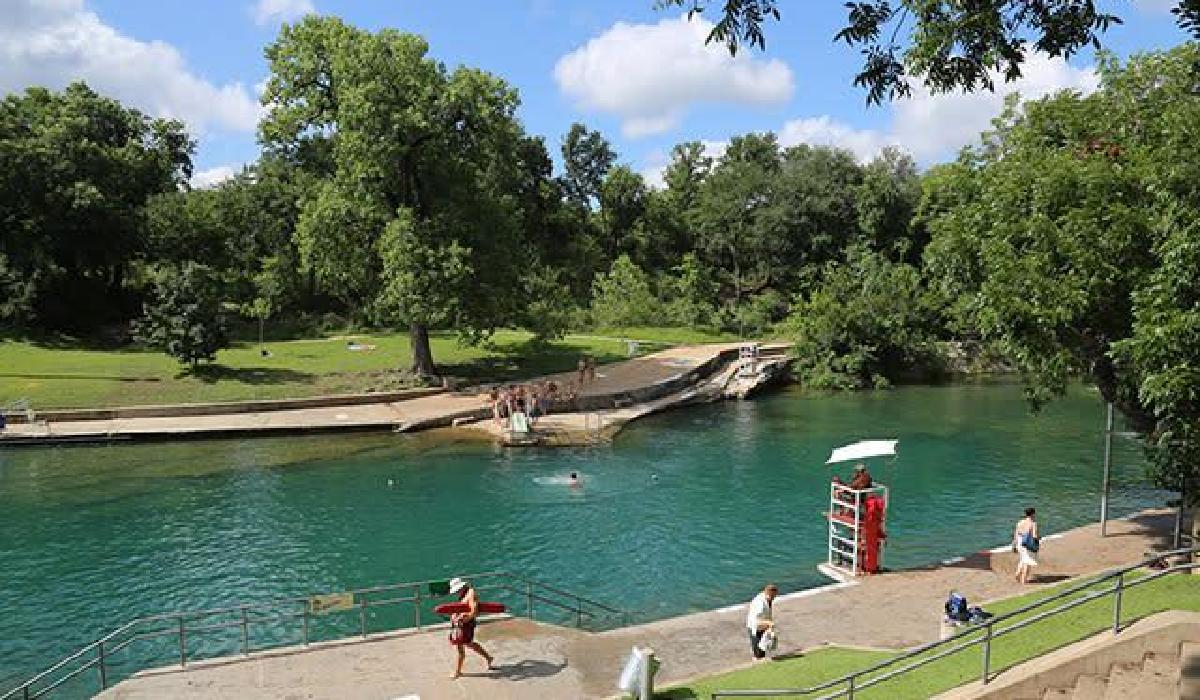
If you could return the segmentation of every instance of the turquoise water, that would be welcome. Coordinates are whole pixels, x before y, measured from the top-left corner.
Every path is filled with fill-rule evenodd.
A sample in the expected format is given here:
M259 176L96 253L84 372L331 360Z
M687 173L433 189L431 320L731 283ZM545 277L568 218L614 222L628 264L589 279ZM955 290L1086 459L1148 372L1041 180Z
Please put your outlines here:
M1103 409L1095 393L1080 389L1035 417L1029 415L1016 385L960 385L817 397L789 391L752 401L683 409L649 418L630 427L609 447L567 450L504 450L431 436L364 436L0 451L0 690L134 616L499 569L514 570L654 618L741 602L770 579L792 590L826 583L813 568L824 558L824 520L830 469L823 464L831 448L860 438L899 438L900 458L873 471L892 490L887 567L917 566L1005 542L1022 507L1036 505L1046 532L1068 529L1097 518ZM1115 443L1113 512L1117 515L1164 502L1166 496L1143 486L1141 448L1124 437ZM554 482L572 470L584 475L581 489Z

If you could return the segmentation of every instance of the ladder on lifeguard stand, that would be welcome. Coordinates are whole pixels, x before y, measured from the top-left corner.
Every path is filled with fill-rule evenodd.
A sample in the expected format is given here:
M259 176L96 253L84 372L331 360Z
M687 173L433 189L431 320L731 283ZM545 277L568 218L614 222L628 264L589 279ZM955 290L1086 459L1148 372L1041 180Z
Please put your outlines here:
M831 485L830 498L827 565L850 577L866 573L875 573L882 565L882 538L888 504L888 488L878 483L868 489L858 490L834 481ZM872 542L866 531L868 526L866 509L868 496L882 497L883 507L876 537ZM879 548L878 555L871 562L871 571L864 566L864 559L868 559L867 548L872 545Z

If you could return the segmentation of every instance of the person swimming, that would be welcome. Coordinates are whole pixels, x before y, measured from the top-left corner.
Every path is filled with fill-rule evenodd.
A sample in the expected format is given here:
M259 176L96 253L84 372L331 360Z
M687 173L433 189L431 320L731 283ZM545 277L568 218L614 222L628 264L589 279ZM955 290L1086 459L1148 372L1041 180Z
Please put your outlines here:
M570 473L568 480L568 484L571 486L579 486L579 478L578 473L574 471Z

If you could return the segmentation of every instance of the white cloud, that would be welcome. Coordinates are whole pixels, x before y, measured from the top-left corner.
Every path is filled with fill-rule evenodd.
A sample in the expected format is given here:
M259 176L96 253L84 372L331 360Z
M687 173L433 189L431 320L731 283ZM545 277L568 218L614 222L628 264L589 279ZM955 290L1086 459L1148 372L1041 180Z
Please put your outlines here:
M153 115L177 118L185 122L195 136L212 129L246 132L255 130L261 109L254 98L240 82L216 85L191 72L175 47L160 41L143 42L124 35L104 23L79 0L4 0L5 21L0 24L0 94L23 91L27 86L40 85L58 89L75 80L83 80L99 92L113 97Z
M860 160L869 160L884 146L897 145L911 153L918 162L927 163L952 157L963 146L976 142L982 132L990 128L992 119L1001 111L1006 95L1019 91L1023 99L1030 100L1065 89L1074 89L1086 94L1098 89L1099 77L1093 68L1076 69L1063 60L1033 54L1024 64L1023 77L1014 83L1006 83L996 75L996 92L932 94L922 86L914 87L912 98L897 101L890 106L890 124L883 130L860 130L827 116L796 119L785 123L779 132L780 142L786 146L802 143L839 146L851 150Z
M202 189L216 186L236 176L241 170L243 166L239 165L223 165L212 168L195 172L190 181L191 186L196 189Z
M689 106L698 103L727 102L760 105L780 104L790 99L794 90L793 72L783 61L755 59L752 52L741 52L734 58L724 48L704 42L713 24L700 18L690 22L685 16L652 24L617 24L557 61L553 74L561 91L573 99L581 108L616 114L622 121L622 132L629 138L664 133L678 126Z
M252 10L255 22L260 25L265 25L275 22L291 21L316 12L316 8L311 0L257 0Z

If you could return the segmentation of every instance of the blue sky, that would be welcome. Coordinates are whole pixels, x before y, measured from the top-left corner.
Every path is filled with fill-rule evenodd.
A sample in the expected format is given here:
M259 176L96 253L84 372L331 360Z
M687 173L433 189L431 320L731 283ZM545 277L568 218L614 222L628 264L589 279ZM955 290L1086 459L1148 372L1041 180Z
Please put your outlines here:
M715 153L732 134L765 130L776 131L785 143L829 143L847 147L866 160L883 145L900 144L926 165L949 157L978 133L997 110L1002 95L932 96L920 92L911 100L884 107L866 108L863 93L851 85L859 54L830 40L845 18L841 0L785 0L782 21L771 26L767 52L745 52L736 59L701 44L705 26L685 23L679 11L654 11L653 0L535 0L435 2L413 0L208 0L204 3L156 0L0 0L6 20L0 28L0 92L19 90L32 83L59 87L74 79L85 79L99 90L148 111L184 119L200 144L195 160L199 183L212 182L256 157L257 86L268 76L262 49L274 38L281 23L309 11L336 15L367 29L392 27L425 35L433 55L448 65L470 64L500 75L520 90L523 103L520 114L529 132L544 135L553 150L573 120L601 129L614 143L622 160L653 179L673 144L694 139L707 141ZM1105 44L1120 55L1172 46L1184 40L1168 12L1170 0L1110 1L1127 22L1109 33ZM1060 88L1094 89L1090 52L1067 62L1032 59L1026 80L1017 86L1027 97Z

